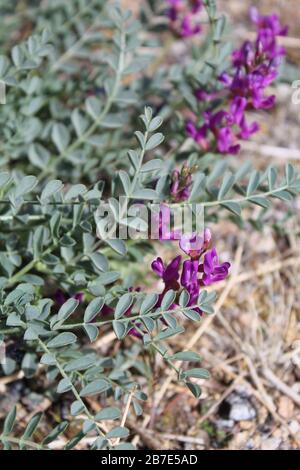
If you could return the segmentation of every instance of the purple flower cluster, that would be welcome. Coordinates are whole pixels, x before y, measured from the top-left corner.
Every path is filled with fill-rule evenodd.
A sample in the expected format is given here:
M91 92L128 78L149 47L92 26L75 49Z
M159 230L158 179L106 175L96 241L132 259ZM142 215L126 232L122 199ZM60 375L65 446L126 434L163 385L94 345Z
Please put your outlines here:
M190 195L192 182L192 176L191 174L193 170L188 167L187 164L184 164L180 172L178 169L173 170L171 177L171 184L170 191L171 197L174 202L179 202L184 201L188 199Z
M218 152L222 154L237 154L240 149L239 140L246 140L260 128L256 122L248 124L245 115L246 109L269 109L274 105L275 96L265 96L265 90L277 77L279 63L286 50L277 44L277 37L287 35L287 28L281 26L278 15L260 16L255 8L251 8L250 16L257 28L257 36L255 41L245 41L240 49L234 51L232 55L233 75L223 73L219 78L224 87L222 91L209 93L204 90L196 90L195 94L199 101L210 102L217 98L227 97L229 104L229 110L207 111L203 114L204 123L199 127L192 121L188 121L186 125L186 132L205 150L209 149L214 141Z
M193 36L201 32L201 26L198 20L197 21L197 16L201 10L203 5L202 0L167 0L169 7L167 12L170 22L171 29L179 36L184 38Z
M183 262L182 269L180 275L181 260L181 256L177 256L169 264L165 265L160 257L156 259L152 262L152 270L164 281L164 289L161 295L157 306L159 306L160 300L168 290L172 289L178 292L182 287L187 290L190 296L188 305L193 306L196 304L200 293L201 286L207 286L224 279L228 276L230 266L230 262L220 263L215 247L211 251L207 251L211 242L211 232L206 228L201 236L193 232L192 236L183 235L180 240L179 245L182 251L190 257ZM203 255L203 262L200 264L200 259Z

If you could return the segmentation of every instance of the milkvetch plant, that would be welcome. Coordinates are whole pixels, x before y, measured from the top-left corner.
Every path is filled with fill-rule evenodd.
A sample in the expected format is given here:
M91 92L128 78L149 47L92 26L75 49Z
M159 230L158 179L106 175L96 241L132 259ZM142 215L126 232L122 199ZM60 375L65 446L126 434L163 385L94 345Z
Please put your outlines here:
M212 314L215 297L213 285L230 275L230 260L219 259L216 233L209 231L210 222L228 216L239 225L246 214L245 207L259 206L265 213L276 200L288 202L300 192L300 173L288 163L283 176L273 166L259 172L248 164L240 165L226 155L236 155L243 139L258 131L256 123L248 124L246 113L249 108L266 109L274 105L275 98L264 94L267 86L275 79L279 60L285 52L277 45L277 36L287 34L276 15L263 17L253 9L251 17L257 29L256 41L243 43L232 52L224 41L226 18L219 16L213 1L151 1L139 19L104 0L73 0L66 2L46 2L17 15L12 5L6 5L8 18L1 19L0 41L4 52L0 57L0 78L7 88L6 104L0 108L0 339L8 346L1 360L2 375L10 375L22 369L25 378L43 376L51 401L65 394L70 402L68 417L57 423L41 441L33 436L43 416L39 411L30 419L25 430L16 426L17 408L13 408L5 419L0 437L3 448L48 449L63 435L65 449L77 449L87 436L92 438L91 449L132 449L129 430L122 418L127 405L130 412L140 417L149 392L156 355L160 356L197 399L202 394L199 379L207 379L210 373L201 367L201 359L195 351L169 352L168 339L183 333L188 325ZM205 213L205 228L187 233L165 226L173 208L187 204L194 208L199 204ZM142 228L141 217L132 210L140 206L150 210L152 203L160 208L153 219L157 226L157 240L151 239L149 226ZM99 207L105 203L112 211L117 236L101 237L107 223L99 215ZM172 56L168 62L168 44L183 40L187 53L183 62ZM105 354L100 351L102 337L113 330L118 348L110 348ZM135 238L122 237L125 228L148 235ZM96 399L100 411L95 412L89 397ZM163 255L157 256L158 243L163 247ZM13 30L24 31L16 37Z

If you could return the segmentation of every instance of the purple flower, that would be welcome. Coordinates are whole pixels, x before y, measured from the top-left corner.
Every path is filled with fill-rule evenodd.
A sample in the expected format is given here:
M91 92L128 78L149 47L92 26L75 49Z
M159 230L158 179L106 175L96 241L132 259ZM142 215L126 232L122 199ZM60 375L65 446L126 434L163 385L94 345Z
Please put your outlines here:
M173 170L171 177L172 183L170 188L170 192L174 201L177 202L184 201L188 199L190 195L191 190L192 178L190 170L186 164L184 164L180 173L177 169Z
M278 36L286 36L288 32L288 28L286 26L282 26L279 19L278 15L268 15L266 16L260 15L255 7L250 8L250 17L252 21L258 28L258 39L262 44L263 49L265 54L267 54L269 59L275 59L285 54L285 49L277 45L276 38Z
M181 284L189 293L190 297L189 301L189 305L195 305L198 299L200 288L200 283L198 279L198 275L199 261L197 260L186 260L183 264L181 279Z
M206 124L205 124L199 128L197 128L195 124L190 120L186 122L186 130L188 135L194 140L205 150L209 149L209 144L207 140L207 133L209 129L208 125Z
M207 286L215 282L220 281L224 279L228 276L228 272L230 267L230 263L226 262L221 264L219 262L218 256L215 247L210 252L206 253L204 257L202 283Z
M163 241L168 240L176 240L180 238L181 232L175 230L171 230L171 211L170 207L164 204L160 204L159 213L154 213L153 218L153 223L158 225L158 236L159 240Z
M222 90L216 92L197 89L195 95L199 101L210 102L227 95L229 103L229 110L222 109L215 111L211 109L203 114L205 124L198 128L194 122L190 121L186 123L186 132L191 137L206 151L212 144L222 154L238 154L240 147L238 139L247 139L260 128L256 122L248 124L245 115L246 109L270 109L275 103L275 95L265 96L265 90L276 78L278 74L278 66L282 57L285 53L284 49L277 44L277 37L287 35L287 28L282 26L277 15L260 16L256 9L251 9L250 15L257 28L257 36L255 41L245 41L240 48L232 52L232 62L233 70L232 74L223 72L219 78L220 82L226 87Z
M178 290L180 286L179 285L178 280L180 276L179 271L181 261L181 257L180 255L175 258L166 266L165 265L160 257L154 260L151 265L153 271L161 278L162 278L165 284L165 290L173 289L174 290Z
M193 15L189 14L187 14L183 19L181 25L181 36L184 37L191 37L201 32L201 27L199 24L193 25Z
M184 38L191 37L198 34L202 29L200 24L195 17L201 10L203 5L202 0L168 0L169 8L167 12L167 15L170 21L170 25L173 31L181 37Z
M205 229L202 236L195 233L191 235L183 235L180 240L179 244L181 249L189 256L193 259L199 259L200 257L207 249L211 240L211 233L209 229Z

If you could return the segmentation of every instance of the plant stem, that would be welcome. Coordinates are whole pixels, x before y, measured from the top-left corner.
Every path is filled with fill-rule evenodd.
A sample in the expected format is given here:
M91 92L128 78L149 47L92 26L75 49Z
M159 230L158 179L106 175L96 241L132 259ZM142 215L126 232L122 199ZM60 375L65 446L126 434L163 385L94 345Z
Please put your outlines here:
M102 437L106 438L105 432L102 430L100 426L96 423L95 419L80 396L76 388L65 371L63 367L58 360L56 356L55 355L56 366L58 369L63 378L67 379L71 384L71 389L76 399L80 402L83 407L88 418L95 423L98 434ZM50 354L51 354L51 352L48 348L46 344L39 338L38 337L38 342L41 347L45 353ZM111 445L109 442L109 446L111 447Z
M21 445L25 445L33 448L37 450L49 450L49 449L41 444L36 443L32 441L24 440L22 438L18 438L5 435L0 435L0 442L2 441L3 443L6 442Z

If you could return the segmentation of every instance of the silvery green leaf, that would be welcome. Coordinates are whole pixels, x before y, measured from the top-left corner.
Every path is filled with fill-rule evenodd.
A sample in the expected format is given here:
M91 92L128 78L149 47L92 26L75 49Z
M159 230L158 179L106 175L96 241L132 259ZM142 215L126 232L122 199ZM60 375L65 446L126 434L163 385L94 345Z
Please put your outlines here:
M12 431L16 418L16 406L14 406L10 411L6 417L4 422L3 429L3 434L4 436L8 434Z
M0 175L0 187L1 189L5 187L5 185L6 185L10 182L11 178L11 175L7 172L1 172Z
M97 119L101 113L102 105L101 101L97 98L93 96L87 98L85 102L86 109L88 113L93 119Z
M65 371L68 372L79 371L87 369L95 365L95 358L94 354L89 354L91 355L86 355L73 360L69 361L65 367Z
M120 451L125 450L136 450L136 448L133 444L129 443L123 443L121 444L120 444L114 447L114 450L122 450Z
M274 167L270 167L268 171L268 178L269 190L273 190L276 182L277 176L277 171Z
M56 360L55 356L51 354L45 353L41 358L40 360L41 364L50 365L54 365L56 364Z
M130 179L127 173L126 172L121 170L120 172L119 170L119 176L121 181L126 195L128 195L130 191L131 183Z
M76 131L77 136L79 137L84 133L88 126L88 122L80 112L78 109L76 109L72 112L71 117L71 119L73 124Z
M19 68L21 67L24 61L25 57L22 47L18 45L17 45L15 46L14 46L11 53L13 62L16 67Z
M169 359L175 360L186 361L192 361L194 362L199 361L201 360L201 356L197 353L189 351L184 351L176 353L175 354L169 357Z
M101 271L105 271L104 272L108 270L108 263L107 259L103 254L96 252L97 253L93 253L89 254L89 257L95 266L95 267Z
M251 173L247 188L247 196L251 195L257 188L259 184L260 180L260 173L257 171L255 170Z
M64 124L54 124L52 131L52 139L56 146L59 151L62 152L66 149L70 141L70 134L67 128Z
M126 326L123 322L115 320L113 322L113 328L116 335L118 339L123 339L126 334L127 330L127 328Z
M156 200L158 195L157 194L155 190L149 189L139 189L135 190L132 196L134 199L149 200Z
M187 381L186 380L186 384L189 389L196 398L199 398L201 396L202 392L202 391L199 385L198 384Z
M129 430L125 427L118 426L118 427L113 428L112 430L108 432L106 436L108 439L115 438L124 438L128 436L129 434Z
M137 169L139 166L139 158L137 152L134 150L129 150L128 153L129 158L134 168Z
M120 239L106 239L105 241L114 251L123 256L127 253L127 249L126 245L124 241Z
M28 423L24 432L22 436L22 439L27 440L31 437L37 428L43 415L43 413L42 412L38 412L32 417Z
M162 164L162 161L159 159L154 159L145 163L141 168L141 172L144 173L148 172L157 171L161 168Z
M152 293L154 294L147 294L143 301L141 305L140 310L141 315L144 315L154 308L157 303L158 299L158 294Z
M4 77L10 66L10 62L6 56L2 55L0 55L0 76L1 78Z
M264 208L268 208L270 207L270 203L266 198L258 196L253 196L248 199L249 201L250 202Z
M101 310L104 304L104 299L101 297L99 297L92 300L87 307L85 311L84 318L84 322L87 323L93 320L95 317Z
M148 129L149 132L153 132L157 129L162 125L163 119L159 116L157 116L153 118L150 123Z
M41 169L45 169L47 166L49 162L50 158L50 152L41 145L42 144L36 143L34 143L30 145L28 152L28 156L31 163L35 166Z
M87 434L94 429L95 429L96 425L92 420L85 420L83 424L83 433L86 434Z
M64 332L66 333L61 333L57 336L52 339L47 343L47 347L50 348L56 348L65 346L73 343L76 342L77 338L75 334L68 332Z
M84 326L84 330L85 330L91 342L93 342L97 339L99 332L98 328L95 325L91 324L85 324Z
M184 289L181 293L179 299L179 305L182 307L186 307L189 301L190 297L190 296L188 291Z
M57 439L57 437L65 431L69 424L67 421L63 421L55 427L43 440L42 443L42 445L46 445L53 441Z
M155 327L155 323L153 319L152 321L152 318L147 316L143 316L141 319L142 322L145 326L148 331L151 332L153 331Z
M210 374L206 369L200 368L192 368L194 369L190 369L183 372L183 376L186 377L199 378L204 379L208 379L210 378Z
M72 389L72 385L71 381L67 378L63 378L63 380L62 378L58 384L57 389L57 393L64 393Z
M110 129L116 129L124 126L124 115L116 114L107 114L106 116L101 123L102 127Z
M177 328L168 328L159 333L155 338L155 341L160 341L164 340L168 338L184 332L185 331L184 327L180 326L175 327Z
M115 311L115 318L118 319L122 317L128 310L131 306L133 301L133 297L131 293L127 293L120 297L120 298L116 306Z
M239 216L240 218L241 214L241 208L239 204L239 203L232 201L228 201L230 202L225 202L221 203L221 206L225 207L227 209L235 215Z
M285 172L286 182L287 184L291 184L293 182L295 175L295 170L293 166L289 163L287 163L285 167Z
M24 324L19 315L15 312L14 312L10 314L9 314L6 321L6 325L9 326L21 326Z
M235 181L235 177L230 173L227 173L223 179L221 186L219 190L218 196L218 200L222 200L230 190L232 187Z
M114 407L108 407L101 410L101 411L97 413L95 417L96 421L107 420L113 420L117 419L121 416L121 412L118 408Z
M163 134L161 133L157 133L153 135L152 135L147 142L146 145L145 149L147 150L151 150L155 148L161 144L163 142L164 138Z
M273 191L275 192L271 194L271 197L276 198L277 198L284 201L288 201L292 200L293 197L292 196L289 192L284 190L279 190L281 191Z
M177 326L177 322L175 316L170 313L163 313L162 316L167 325L172 328L176 328Z
M72 403L70 411L72 416L76 416L80 414L84 411L84 405L81 401L77 400Z
M142 149L144 148L145 144L145 137L143 133L139 131L137 131L136 130L135 135Z
M80 395L81 396L83 397L90 396L102 393L110 388L111 386L106 380L100 379L98 379L88 384L81 390Z
M63 183L59 180L52 180L46 185L41 194L41 198L40 198L43 203L45 202L53 196L53 195L62 190L63 187Z
M71 201L69 200L75 199L80 195L82 195L86 193L87 191L87 189L85 185L81 184L76 184L71 187L64 196L64 200L67 201Z
M200 307L202 311L206 313L207 314L211 315L214 314L214 309L211 304L206 303L202 303Z
M70 298L61 306L58 312L58 320L61 321L65 321L75 310L79 304L79 302L78 300L74 298Z
M194 321L200 321L201 319L201 315L199 313L194 310L190 309L186 310L184 310L182 311L183 315L190 319Z
M27 341L32 341L38 339L38 335L34 328L30 326L30 327L26 329L24 336L24 340Z
M163 298L161 302L161 309L164 310L168 310L171 306L175 299L176 295L175 291L171 289L167 291Z
M37 178L34 176L26 176L20 181L19 181L17 186L15 190L15 196L18 197L22 196L27 193L29 192L36 186L37 182Z

